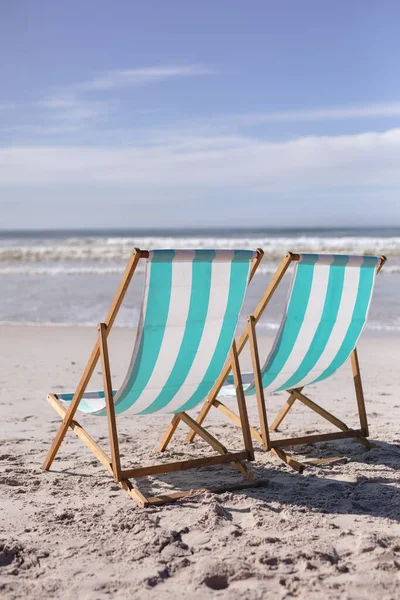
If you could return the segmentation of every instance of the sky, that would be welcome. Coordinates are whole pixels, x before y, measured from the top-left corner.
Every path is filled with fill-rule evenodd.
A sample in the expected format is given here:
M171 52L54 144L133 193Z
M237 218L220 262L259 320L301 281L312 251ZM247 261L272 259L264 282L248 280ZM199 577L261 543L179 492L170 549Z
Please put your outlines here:
M41 228L263 226L267 227L400 225L400 3L396 0L321 1L229 0L146 0L94 1L14 0L0 5L0 229Z

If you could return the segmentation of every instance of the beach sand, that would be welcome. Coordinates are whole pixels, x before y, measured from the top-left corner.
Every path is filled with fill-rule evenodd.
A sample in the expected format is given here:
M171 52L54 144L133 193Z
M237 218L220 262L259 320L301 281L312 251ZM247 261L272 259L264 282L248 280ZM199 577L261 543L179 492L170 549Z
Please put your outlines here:
M297 455L308 458L344 456L340 462L309 468L300 476L255 444L256 462L251 466L263 486L216 495L208 494L166 506L140 509L115 482L71 430L68 434L50 472L42 472L40 467L61 420L45 400L48 391L73 391L85 365L97 334L96 328L0 326L0 420L0 596L5 599L38 598L89 599L118 598L244 598L249 599L282 598L398 598L400 581L400 489L398 471L400 464L400 365L400 340L396 338L363 337L359 349L371 436L378 448L369 451L352 439L299 448ZM170 417L139 417L127 413L118 418L123 465L153 464L160 458L154 449ZM346 365L327 383L309 387L308 395L354 427L358 426L350 365ZM238 482L242 476L228 465L167 475L151 481L139 479L139 487L146 493ZM282 426L282 434L291 435L333 430L332 426L307 409L297 405ZM116 329L110 337L111 369L117 383L121 381L129 359L134 330ZM212 432L232 449L241 449L240 430L213 411L206 422ZM162 460L191 458L209 451L203 442L185 445L183 424ZM80 421L97 440L108 448L106 419L78 415ZM287 395L278 393L267 400L274 415ZM250 421L257 425L255 399L248 400ZM101 389L100 367L90 389ZM242 366L249 367L249 356L243 357ZM272 342L266 338L261 341L265 347Z

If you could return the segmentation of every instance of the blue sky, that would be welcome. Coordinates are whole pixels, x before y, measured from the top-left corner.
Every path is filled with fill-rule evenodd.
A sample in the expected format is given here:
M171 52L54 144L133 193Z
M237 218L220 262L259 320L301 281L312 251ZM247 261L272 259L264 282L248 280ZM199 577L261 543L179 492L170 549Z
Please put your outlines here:
M260 226L309 225L400 225L400 80L398 76L400 4L395 1L362 0L327 2L309 0L285 2L224 0L195 2L181 1L60 2L19 0L3 4L0 10L0 181L0 228L129 226L140 227L230 225Z

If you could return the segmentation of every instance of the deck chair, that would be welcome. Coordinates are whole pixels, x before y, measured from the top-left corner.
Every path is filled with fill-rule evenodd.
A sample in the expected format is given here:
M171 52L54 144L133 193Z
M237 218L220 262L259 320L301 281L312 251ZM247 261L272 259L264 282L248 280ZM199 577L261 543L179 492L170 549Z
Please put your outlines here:
M307 464L317 464L340 458L301 462L288 455L283 448L316 442L347 438L354 438L369 449L374 446L366 439L369 435L364 398L356 346L366 321L376 275L386 261L386 257L306 254L287 253L255 311L248 319L248 325L237 343L237 352L241 352L246 343L250 342L253 372L242 376L246 396L256 395L261 431L251 426L252 436L260 442L265 450L271 451L297 471L302 472ZM360 423L360 429L351 429L342 421L307 397L303 392L304 387L325 380L336 372L350 356ZM264 392L288 391L289 397L269 429L275 432L297 399L338 428L339 432L310 435L285 439L270 440ZM295 263L288 299L280 327L270 353L261 368L255 326L291 263ZM230 366L227 362L198 416L197 423L201 425L213 405L239 425L239 417L220 401L224 397L234 396ZM197 432L191 431L186 441L192 441Z
M172 501L194 493L193 491L150 497L145 497L129 480L135 478L210 465L231 463L248 478L252 477L245 463L255 459L248 421L234 336L248 281L252 278L262 258L262 251L161 250L145 251L134 249L104 323L98 324L98 338L81 379L74 393L48 394L48 400L63 420L42 467L48 471L59 449L67 430L71 427L79 437L134 500L141 506ZM150 415L158 413L174 413L174 420L182 421L206 441L219 454L191 460L125 469L121 468L116 416L128 409L137 415ZM194 408L205 399L213 386L228 356L235 378L241 427L243 431L244 451L228 452L224 445L191 418L186 412ZM146 260L144 294L136 339L130 364L125 379L117 392L112 387L107 339L135 270L141 258ZM88 414L107 417L111 452L110 458L74 418L77 410ZM97 392L85 392L99 358L101 358L104 390Z

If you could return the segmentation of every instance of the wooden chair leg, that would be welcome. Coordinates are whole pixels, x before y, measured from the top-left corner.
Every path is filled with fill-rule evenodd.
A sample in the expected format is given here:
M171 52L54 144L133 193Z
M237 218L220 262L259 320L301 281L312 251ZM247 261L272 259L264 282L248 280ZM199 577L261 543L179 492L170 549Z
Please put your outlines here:
M175 432L180 422L180 417L176 414L175 414L172 419L170 424L166 432L161 440L159 446L156 448L161 452L165 451Z
M272 452L278 457L286 464L298 472L301 473L303 472L306 466L305 464L291 457L284 451L280 449L276 448L271 448Z
M201 426L207 416L213 404L212 400L207 399L204 403L196 419L196 422ZM186 438L186 442L193 442L196 432L192 429L187 436Z
M368 437L369 435L369 431L363 390L360 370L357 349L355 348L351 355L351 363L354 383L358 407L359 416L361 428L365 430L365 436Z
M263 447L265 451L270 450L270 441L266 408L263 386L258 347L255 326L256 325L254 316L249 316L248 321L249 335L250 349L254 376L256 391L257 404L262 438L263 440Z
M102 367L104 388L109 435L113 471L114 477L117 482L121 480L121 469L118 438L114 402L112 390L112 385L108 351L106 330L107 328L103 322L98 325L99 335L99 342Z
M276 431L281 423L288 413L292 407L296 399L296 397L292 393L277 415L275 418L270 428L270 431ZM298 391L302 392L300 391L304 388L298 388Z
M243 437L245 447L248 454L248 460L254 460L254 451L250 429L248 418L247 410L243 388L242 380L238 358L236 343L234 339L230 353L232 364L232 369L239 412Z

